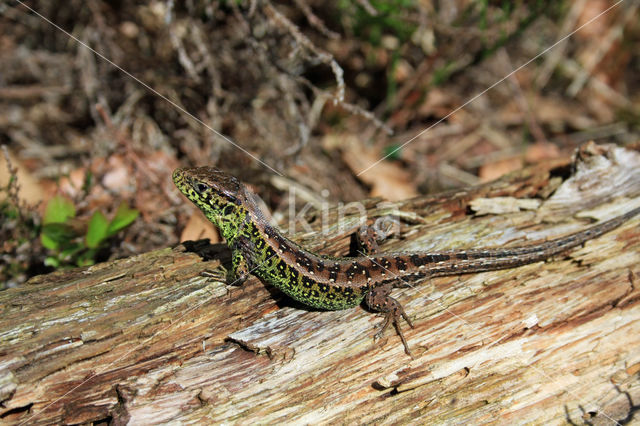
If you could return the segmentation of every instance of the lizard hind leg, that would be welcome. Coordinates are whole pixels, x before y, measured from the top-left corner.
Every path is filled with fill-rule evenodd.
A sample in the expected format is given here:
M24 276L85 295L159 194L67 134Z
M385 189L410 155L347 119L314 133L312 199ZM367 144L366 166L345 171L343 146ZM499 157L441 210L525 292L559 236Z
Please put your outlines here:
M366 303L373 311L385 313L385 319L380 330L375 334L374 338L380 338L389 325L393 324L403 344L406 353L412 358L413 357L400 325L399 319L402 318L413 328L413 324L405 312L402 306L397 300L390 296L392 285L389 283L372 289L367 295L365 299Z
M379 250L378 242L382 238L372 226L362 225L354 235L355 237L355 242L354 247L357 252L353 255L355 256L376 254Z
M353 256L370 255L377 254L379 251L379 243L398 232L397 222L393 217L390 216L386 217L380 217L371 225L362 225L353 235L351 249Z

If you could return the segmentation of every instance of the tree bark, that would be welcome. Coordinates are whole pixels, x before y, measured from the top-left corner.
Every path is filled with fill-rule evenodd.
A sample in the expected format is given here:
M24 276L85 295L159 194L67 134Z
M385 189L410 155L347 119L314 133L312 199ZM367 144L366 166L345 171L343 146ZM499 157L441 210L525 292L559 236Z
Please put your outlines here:
M407 357L396 333L388 329L381 341L373 341L374 328L382 319L362 308L331 312L308 310L252 277L241 287L226 286L220 265L227 261L229 252L221 245L186 244L98 265L36 277L22 287L0 293L0 418L2 422L40 424L101 422L144 424L164 422L295 423L396 423L400 422L461 423L528 422L549 424L630 422L640 406L640 297L640 241L639 218L635 218L618 229L551 260L507 270L423 280L394 292L416 327L403 330L416 358ZM399 233L382 244L383 252L521 245L578 231L595 219L611 218L640 204L640 154L633 150L589 144L578 152L575 160L539 165L479 187L391 204L366 203L369 219L394 213L402 222ZM328 255L348 253L349 235L358 227L353 216L342 217L336 209L328 212L332 227L327 236L319 233L293 236L304 246Z

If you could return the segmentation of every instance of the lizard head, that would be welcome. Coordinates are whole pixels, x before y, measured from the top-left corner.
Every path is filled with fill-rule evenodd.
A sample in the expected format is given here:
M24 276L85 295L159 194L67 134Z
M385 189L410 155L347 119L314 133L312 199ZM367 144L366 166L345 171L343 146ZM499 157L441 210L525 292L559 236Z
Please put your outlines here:
M191 201L199 207L212 222L220 227L224 217L233 216L242 207L243 186L236 178L214 167L194 167L192 168L178 168L173 173L173 180L178 189Z

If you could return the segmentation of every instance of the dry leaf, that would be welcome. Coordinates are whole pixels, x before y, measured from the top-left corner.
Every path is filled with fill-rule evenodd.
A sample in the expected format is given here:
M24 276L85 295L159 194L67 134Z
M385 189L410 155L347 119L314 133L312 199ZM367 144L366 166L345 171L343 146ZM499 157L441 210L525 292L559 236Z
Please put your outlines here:
M362 181L371 186L370 196L379 196L391 201L400 200L414 197L418 194L417 190L410 174L396 163L384 160L378 163L358 176ZM372 165L384 156L376 149L371 149L364 147L362 142L355 136L349 136L341 135L339 136L327 136L327 138L335 138L339 139L342 152L342 158L355 174L359 173Z
M496 179L505 174L522 168L523 162L521 157L512 157L492 163L483 165L479 171L479 177L482 182L488 182Z
M525 158L528 163L534 163L539 162L543 160L558 158L561 154L559 148L555 145L551 143L545 142L540 141L535 143L528 147L525 153Z
M20 200L25 202L30 205L34 205L42 201L44 196L44 191L38 181L10 152L9 155L12 168L17 168L17 176L19 187L18 196ZM6 187L9 181L9 173L4 155L0 155L0 186Z
M220 242L221 238L218 233L213 224L206 219L203 215L196 211L190 218L182 232L180 237L180 241L196 241L196 240L208 238L212 244Z

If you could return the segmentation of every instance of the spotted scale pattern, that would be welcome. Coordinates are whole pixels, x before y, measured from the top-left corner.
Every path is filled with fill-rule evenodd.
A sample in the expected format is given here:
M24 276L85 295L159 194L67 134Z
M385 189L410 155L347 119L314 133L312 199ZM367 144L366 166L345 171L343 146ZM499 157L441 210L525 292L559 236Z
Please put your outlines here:
M411 324L399 303L389 295L393 283L408 277L430 277L510 268L546 259L608 232L640 213L640 207L629 212L576 233L542 243L519 247L457 250L429 253L401 253L350 258L331 258L311 253L286 238L267 222L245 187L235 178L212 167L174 170L173 178L176 185L220 230L232 251L235 272L248 271L302 303L318 308L337 310L353 307L365 300L372 309L387 313L383 330L391 323L395 324L408 354L410 350L398 325L398 318L402 317Z

